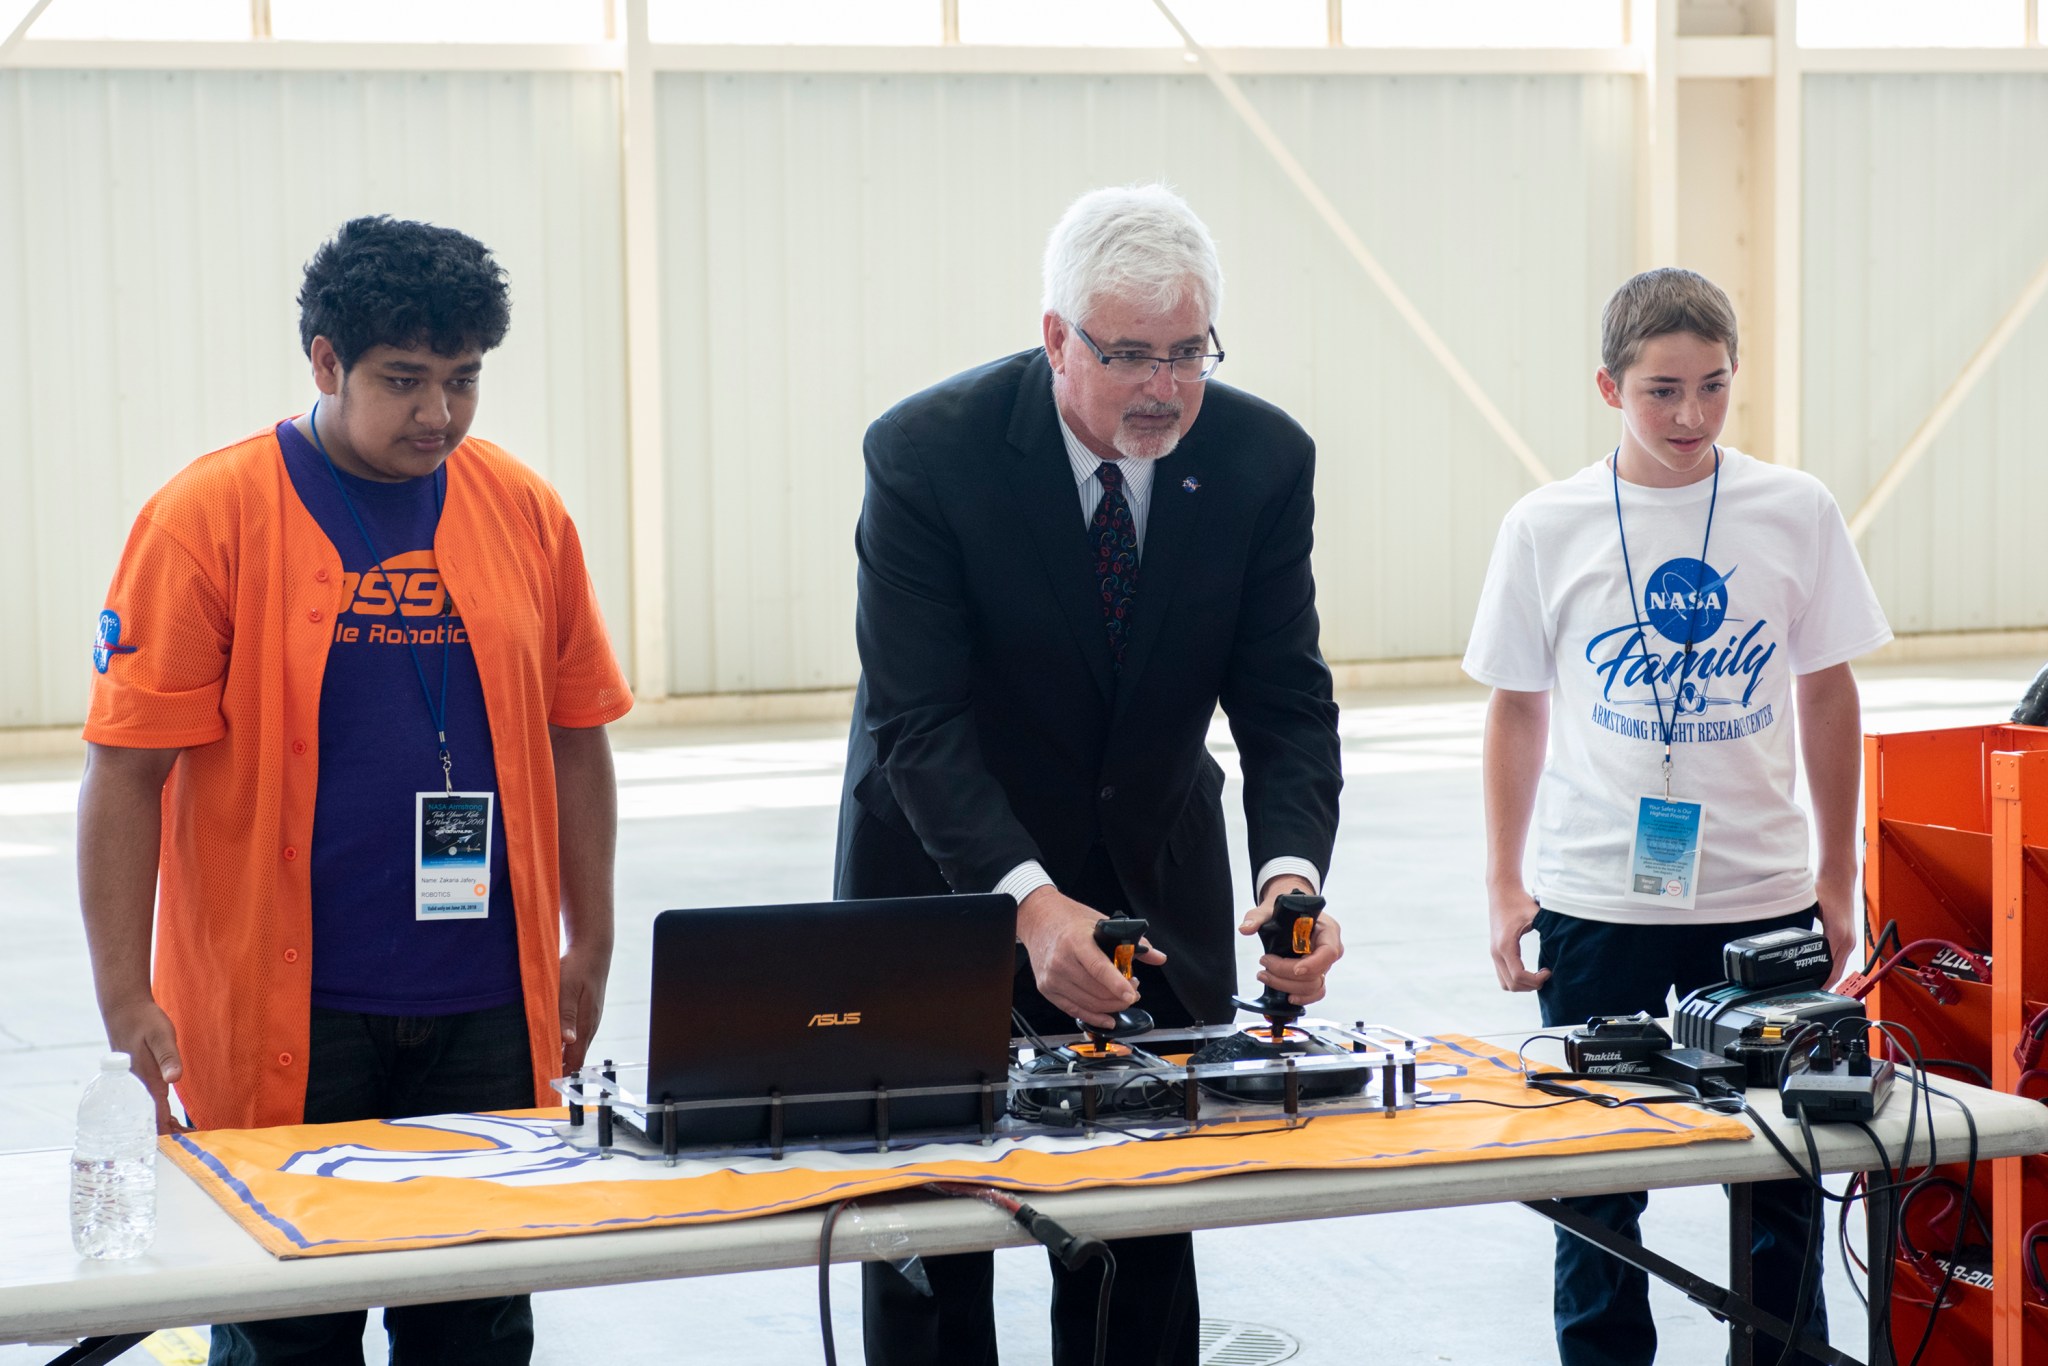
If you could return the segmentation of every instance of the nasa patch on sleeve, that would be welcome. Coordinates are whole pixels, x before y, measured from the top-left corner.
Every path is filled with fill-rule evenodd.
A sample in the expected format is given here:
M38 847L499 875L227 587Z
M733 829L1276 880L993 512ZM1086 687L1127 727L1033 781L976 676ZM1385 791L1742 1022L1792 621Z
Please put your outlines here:
M137 646L120 644L122 624L119 615L111 609L103 609L98 618L93 651L93 661L96 671L101 674L107 673L111 659L115 654L135 653Z

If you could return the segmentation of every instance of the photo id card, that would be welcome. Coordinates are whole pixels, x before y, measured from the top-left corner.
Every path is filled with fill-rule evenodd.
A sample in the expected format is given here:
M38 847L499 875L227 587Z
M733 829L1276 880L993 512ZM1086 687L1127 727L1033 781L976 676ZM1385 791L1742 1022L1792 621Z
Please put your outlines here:
M485 792L423 792L416 794L416 919L426 921L488 918L490 894L492 811L494 794Z
M1640 799L1627 894L1631 900L1690 910L1695 908L1704 809L1700 803L1649 795Z

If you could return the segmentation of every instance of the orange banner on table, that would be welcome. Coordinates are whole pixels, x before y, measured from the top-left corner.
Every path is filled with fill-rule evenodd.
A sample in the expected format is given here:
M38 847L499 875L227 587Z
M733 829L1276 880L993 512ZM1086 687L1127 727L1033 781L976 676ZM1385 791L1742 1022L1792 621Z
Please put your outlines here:
M671 1167L653 1155L617 1151L607 1159L565 1140L562 1110L179 1134L161 1139L164 1150L276 1256L291 1258L743 1219L946 1180L979 1182L1021 1192L1052 1192L1097 1186L1169 1185L1253 1171L1392 1167L1652 1148L1752 1137L1743 1121L1689 1106L1607 1108L1588 1103L1524 1109L1549 1099L1525 1088L1515 1056L1458 1035L1429 1040L1417 1078L1428 1092L1495 1104L1429 1104L1398 1113L1317 1114L1295 1129L1241 1123L1153 1139L1118 1136L934 1144L886 1153L793 1152L783 1159L685 1160ZM1622 1096L1643 1093L1589 1084L1589 1088Z

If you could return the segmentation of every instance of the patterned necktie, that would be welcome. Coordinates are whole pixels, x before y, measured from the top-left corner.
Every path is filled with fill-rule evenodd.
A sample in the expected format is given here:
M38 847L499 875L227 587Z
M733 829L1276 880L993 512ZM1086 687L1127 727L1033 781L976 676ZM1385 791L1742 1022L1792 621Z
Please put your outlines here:
M1131 612L1138 581L1139 563L1138 540L1134 517L1124 491L1123 473L1115 463L1102 462L1095 472L1104 490L1089 525L1089 538L1105 623L1116 669L1120 671L1129 634Z

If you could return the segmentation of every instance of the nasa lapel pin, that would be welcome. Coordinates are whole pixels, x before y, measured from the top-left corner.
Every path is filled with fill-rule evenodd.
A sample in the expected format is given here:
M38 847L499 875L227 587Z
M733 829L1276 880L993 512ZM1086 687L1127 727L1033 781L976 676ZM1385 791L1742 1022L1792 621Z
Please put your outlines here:
M1183 480L1181 486L1184 491L1191 493L1196 492L1200 486L1199 480L1193 476L1189 476Z

